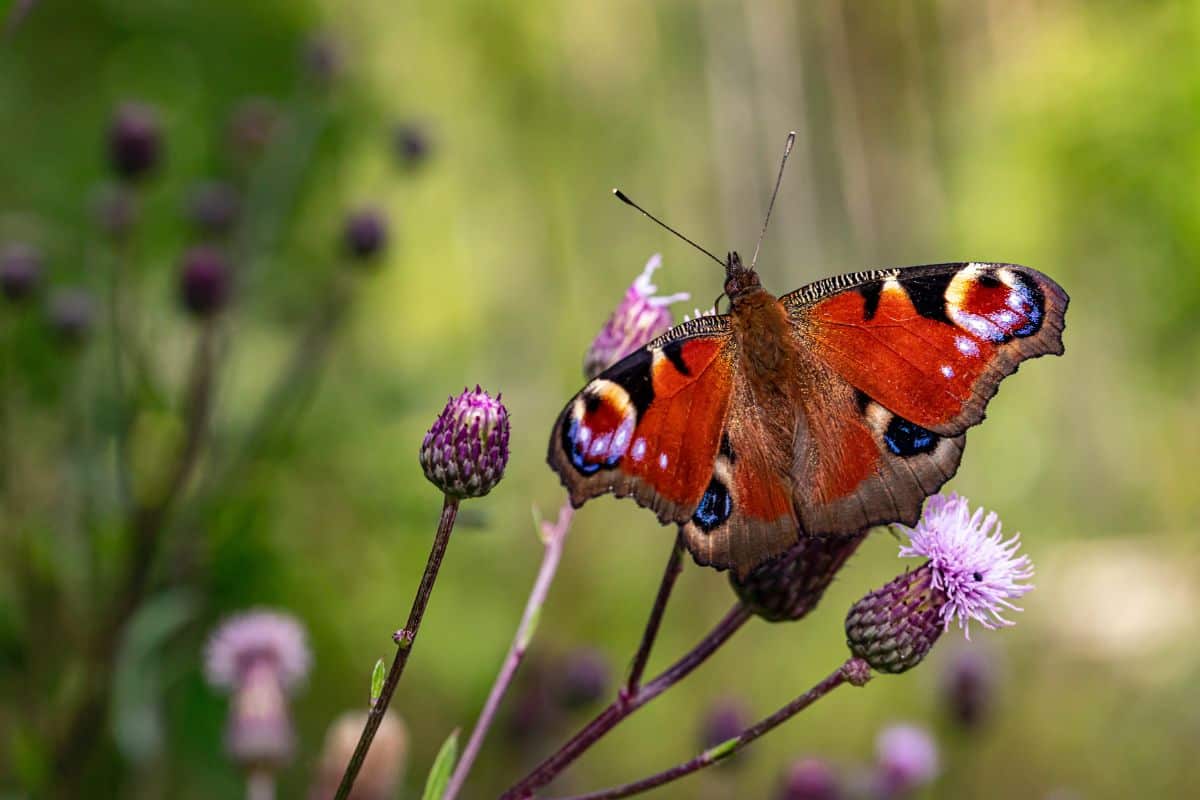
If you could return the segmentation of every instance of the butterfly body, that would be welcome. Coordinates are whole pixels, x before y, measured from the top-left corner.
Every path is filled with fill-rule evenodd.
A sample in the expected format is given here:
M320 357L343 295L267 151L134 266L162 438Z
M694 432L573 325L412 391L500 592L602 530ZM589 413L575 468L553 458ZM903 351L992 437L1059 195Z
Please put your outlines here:
M547 457L577 506L602 493L630 496L656 512L661 522L678 524L695 561L744 573L790 547L803 535L854 535L875 524L916 521L923 498L937 490L956 471L968 427L978 423L1000 380L1026 358L1062 351L1061 332L1068 297L1051 279L1018 265L961 263L864 272L823 280L778 298L763 289L756 274L731 253L725 265L730 314L688 320L598 375L565 407L554 428Z

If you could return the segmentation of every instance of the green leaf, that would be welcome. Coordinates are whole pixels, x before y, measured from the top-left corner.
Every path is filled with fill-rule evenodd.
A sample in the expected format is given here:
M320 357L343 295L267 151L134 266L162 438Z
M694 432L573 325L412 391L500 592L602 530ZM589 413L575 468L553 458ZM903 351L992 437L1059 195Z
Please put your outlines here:
M378 659L374 667L371 679L370 696L370 706L373 708L378 701L382 691L386 676L386 671L383 659Z
M440 749L427 778L421 800L441 800L446 790L458 756L458 740L459 730L455 729L445 741Z

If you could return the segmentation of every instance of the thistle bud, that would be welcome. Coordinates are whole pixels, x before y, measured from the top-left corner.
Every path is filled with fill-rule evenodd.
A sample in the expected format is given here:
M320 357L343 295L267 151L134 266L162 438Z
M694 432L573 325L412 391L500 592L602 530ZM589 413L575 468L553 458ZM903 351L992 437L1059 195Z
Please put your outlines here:
M776 796L780 800L839 800L843 795L838 775L828 763L814 758L806 758L794 762L785 772Z
M643 271L628 289L622 300L596 337L585 356L584 375L590 380L618 361L670 329L675 322L668 306L691 298L686 292L667 296L656 296L657 287L651 283L652 274L661 266L661 255L655 254L647 262Z
M312 36L304 43L301 54L302 66L315 83L322 87L327 87L339 77L344 67L344 59L342 47L338 41L327 33L319 33Z
M229 265L224 255L217 249L205 246L191 248L184 256L181 267L179 288L181 300L188 311L197 316L208 316L221 310L227 301L230 285L230 272Z
M425 437L419 452L419 459L427 479L448 495L461 498L485 496L500 480L508 459L509 421L508 413L499 395L494 400L477 385L474 391L465 390L456 398L451 398Z
M41 281L43 270L42 258L39 252L31 247L19 244L7 246L0 255L0 290L8 301L18 303L28 299L37 289Z
M611 680L611 672L608 662L600 652L589 648L579 648L567 654L563 662L560 691L564 705L572 709L585 707L600 700L607 694Z
M964 730L973 730L986 722L992 710L996 688L997 677L994 663L985 653L976 649L958 648L944 667L940 684L943 706L952 720Z
M95 305L92 295L81 289L64 288L56 291L50 296L47 306L47 322L61 342L67 345L77 345L82 343L91 331L95 314Z
M421 125L413 123L406 123L398 125L395 129L393 137L396 156L402 165L410 170L418 168L429 158L431 147L429 136Z
M793 621L801 619L814 609L837 573L865 538L865 534L846 537L816 537L802 536L799 542L784 554L755 568L742 580L734 572L730 572L730 584L743 603L758 616L770 622Z
M240 210L240 199L235 189L228 184L217 181L210 181L194 186L188 199L187 216L201 233L219 235L227 233L236 223Z
M162 135L156 111L150 106L134 103L126 103L118 108L110 124L108 135L108 154L112 168L122 179L135 180L144 177L156 167L161 159Z
M740 735L751 725L752 717L744 702L737 697L725 697L714 703L703 718L700 733L700 744L703 749L711 749Z
M394 712L388 711L383 717L354 786L349 795L350 800L387 800L395 797L407 762L408 754L408 732L403 722ZM352 756L367 719L366 712L345 712L332 723L327 732L316 779L308 800L329 800L334 797L344 771Z
M937 746L932 737L923 729L914 725L901 724L890 726L879 733L876 744L877 791L882 797L891 798L907 797L936 778L940 769L940 760Z
M355 259L361 261L369 260L381 253L387 245L388 233L386 221L381 213L373 209L361 209L348 216L343 227L343 239L346 250Z
M92 213L96 224L102 232L114 240L122 240L127 236L139 219L139 203L134 191L122 184L110 184L99 187L92 199Z
M870 593L852 606L845 620L847 639L851 652L879 672L902 673L919 664L945 629L939 612L946 600L944 595L933 586L933 572L928 564L902 575L883 587Z

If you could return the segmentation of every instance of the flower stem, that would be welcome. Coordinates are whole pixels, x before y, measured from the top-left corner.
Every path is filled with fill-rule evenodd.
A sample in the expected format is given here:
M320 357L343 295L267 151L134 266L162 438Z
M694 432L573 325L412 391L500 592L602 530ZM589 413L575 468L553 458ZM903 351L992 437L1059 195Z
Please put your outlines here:
M274 776L271 772L264 770L253 770L247 776L246 796L247 800L275 800L275 781Z
M542 522L542 536L545 553L516 634L474 729L450 780L448 788L442 800L453 800L461 791L502 700L523 660L536 629L544 603L560 561L564 542L575 510L568 501L564 501L555 524Z
M458 498L446 494L437 531L421 582L411 608L406 626L394 634L393 638L397 645L397 650L379 697L368 713L366 725L344 773L334 800L344 800L348 797L404 670L416 637L453 528L459 504Z
M638 688L633 694L620 693L617 698L557 751L546 759L526 776L507 790L502 796L502 800L515 800L531 797L535 790L546 785L624 719L683 679L699 666L732 636L753 614L739 602L710 631L695 647L656 677Z
M639 688L651 650L655 641L673 588L683 568L682 555L683 551L682 534L679 534L674 542L651 613L646 625L641 642L633 660L628 677L623 690L624 696L630 696Z
M563 800L613 800L639 794L673 781L722 761L805 709L847 681L847 670L854 659L850 659L813 687L784 706L774 713L748 728L736 737L708 749L692 759L641 780L583 795L573 796Z

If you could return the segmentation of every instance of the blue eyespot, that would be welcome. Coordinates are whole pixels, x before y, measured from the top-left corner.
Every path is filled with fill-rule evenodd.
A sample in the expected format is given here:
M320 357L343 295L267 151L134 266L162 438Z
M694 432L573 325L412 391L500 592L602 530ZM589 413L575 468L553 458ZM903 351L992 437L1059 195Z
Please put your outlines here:
M714 478L710 482L693 516L693 520L698 527L707 534L724 523L731 515L733 507L732 499L726 487Z
M937 446L939 438L936 434L924 428L894 415L883 436L885 444L893 454L903 457L907 457L931 451Z

